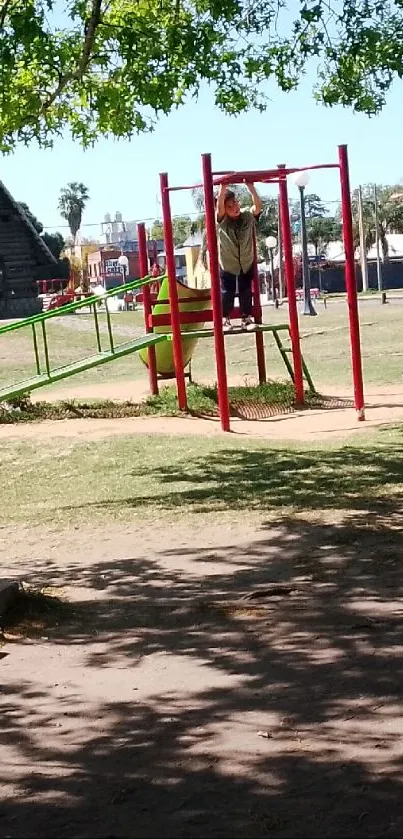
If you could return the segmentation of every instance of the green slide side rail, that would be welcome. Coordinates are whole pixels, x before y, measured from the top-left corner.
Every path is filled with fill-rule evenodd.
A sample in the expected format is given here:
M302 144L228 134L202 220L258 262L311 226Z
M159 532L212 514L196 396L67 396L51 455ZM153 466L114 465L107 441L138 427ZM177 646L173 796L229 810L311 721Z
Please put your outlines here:
M13 386L8 386L0 390L0 401L2 401L20 396L26 393L44 386L49 385L68 377L133 353L167 340L167 335L162 335L148 334L134 340L115 347L113 351L106 351L61 367L56 368L50 371L20 382Z
M71 304L0 327L0 335L28 328L32 331L33 348L36 370L36 375L0 389L0 402L17 397L92 368L158 344L168 338L165 334L147 334L116 346L113 334L112 323L108 306L105 306L109 348L106 350L102 348L98 312L98 305L119 294L138 289L155 281L151 276L130 282L111 290L101 297L93 295ZM97 350L96 354L80 359L68 364L51 367L48 337L46 331L46 323L53 318L73 313L81 308L89 308L93 315ZM39 328L41 340L43 361L41 359L37 328Z
M72 313L82 308L86 308L91 307L117 295L138 289L140 289L145 285L155 283L155 279L149 276L135 280L110 290L101 297L97 295L91 295L79 301L67 304L58 308L35 315L29 317L24 319L12 322L0 327L0 335L13 331L16 331L30 325L45 322L52 318L61 316Z

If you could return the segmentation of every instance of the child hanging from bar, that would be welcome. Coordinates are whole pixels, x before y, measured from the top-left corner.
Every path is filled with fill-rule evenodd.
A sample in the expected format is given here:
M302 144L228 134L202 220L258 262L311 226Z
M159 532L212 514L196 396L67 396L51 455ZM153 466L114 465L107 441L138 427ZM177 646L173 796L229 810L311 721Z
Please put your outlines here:
M241 327L251 332L255 327L254 321L252 317L252 288L254 253L254 237L255 225L260 216L262 208L262 201L253 184L246 184L253 200L252 206L246 209L242 209L234 192L222 183L218 191L216 213L223 314L223 328L225 332L232 331L232 326L230 318L233 307L238 283L238 294L241 313Z

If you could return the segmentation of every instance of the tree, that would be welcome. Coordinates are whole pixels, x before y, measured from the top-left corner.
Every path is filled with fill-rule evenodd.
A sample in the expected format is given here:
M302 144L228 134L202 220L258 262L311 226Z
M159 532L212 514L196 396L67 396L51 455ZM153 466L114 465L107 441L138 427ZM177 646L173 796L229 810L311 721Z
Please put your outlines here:
M81 226L82 216L85 206L89 198L89 192L83 183L71 182L61 190L58 206L61 216L68 222L73 240L75 241L76 236Z
M151 228L150 234L152 239L159 240L163 240L164 238L164 230L162 222L158 220L155 220Z
M341 104L371 115L381 110L394 78L403 76L402 0L332 0L301 0L291 13L282 0L206 0L72 0L63 7L63 18L58 13L59 0L3 0L0 9L0 62L2 70L0 121L0 152L10 152L18 142L29 143L33 138L46 147L68 125L73 138L88 146L101 135L128 137L139 131L152 130L155 119L182 104L189 95L196 96L203 82L212 89L216 105L230 115L255 107L264 110L268 102L264 89L267 80L274 80L283 92L296 89L308 63L316 62L318 79L313 95L327 105Z
M398 233L403 233L403 192L400 186L381 186L377 186L378 206L378 233L384 262L389 260L389 245L387 234ZM365 239L367 251L373 246L376 240L376 227L374 193L374 184L367 184L362 187L363 207L363 216L365 235ZM352 195L353 229L355 246L358 247L360 242L358 216L358 190L355 190ZM398 200L401 193L402 199Z
M26 216L36 231L37 233L41 234L43 231L43 225L32 212L29 207L25 202L18 202L19 206L23 211Z
M307 193L309 194L305 194L305 210L307 219L320 218L324 217L328 213L320 197L316 194L311 194Z
M43 233L43 224L38 219L25 202L18 202L20 207L38 234L40 234L42 239L58 261L65 244L64 238L61 233L57 232L53 234Z
M185 241L191 233L192 227L192 220L190 216L177 216L173 218L173 234L175 247L182 246Z
M256 226L256 241L258 258L267 261L269 254L266 244L266 240L269 236L278 237L278 203L277 199L266 196L262 196L263 207L261 216Z
M182 246L187 238L191 235L193 228L193 223L191 217L186 215L184 216L179 216L173 217L172 221L174 245L178 247ZM155 239L160 240L164 238L164 233L162 221L155 220L151 229L151 237Z
M333 217L318 217L307 219L307 234L308 242L314 246L315 252L316 258L325 252L330 242L339 240L341 236L341 225L340 221Z
M48 248L56 259L59 260L65 245L65 241L61 233L57 232L52 234L45 232L42 236L43 241L44 241Z

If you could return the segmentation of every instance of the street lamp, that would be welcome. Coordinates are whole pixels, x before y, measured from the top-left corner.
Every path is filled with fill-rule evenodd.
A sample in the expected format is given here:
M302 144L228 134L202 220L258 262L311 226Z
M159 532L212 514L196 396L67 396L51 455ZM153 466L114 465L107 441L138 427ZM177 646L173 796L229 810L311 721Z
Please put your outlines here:
M117 259L118 264L121 269L121 271L123 279L123 284L127 283L126 282L126 277L128 273L129 269L129 261L127 256L122 253L121 254Z
M275 236L270 236L265 239L265 243L267 248L269 252L270 264L271 286L271 294L273 303L277 309L278 307L278 302L275 285L274 268L274 251L277 246L277 240ZM267 300L269 303L270 292L268 287L266 291L267 295Z
M308 254L308 248L306 222L305 209L305 188L309 181L309 173L302 171L297 174L294 180L295 185L298 187L300 195L300 211L301 233L302 259L302 270L304 298L302 314L307 315L315 316L317 313L313 305L311 298L310 278Z

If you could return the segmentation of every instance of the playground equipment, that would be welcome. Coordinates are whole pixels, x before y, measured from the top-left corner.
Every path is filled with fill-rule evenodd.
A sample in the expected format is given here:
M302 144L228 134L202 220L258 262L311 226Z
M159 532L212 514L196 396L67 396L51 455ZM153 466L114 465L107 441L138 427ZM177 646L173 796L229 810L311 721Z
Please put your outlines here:
M200 312L199 322L184 324L182 333L193 333L192 336L182 341L183 363L185 369L189 365L199 339L197 331L204 328L203 310L209 310L211 305L210 291L191 289L177 281L179 308L180 312ZM170 310L169 291L167 277L161 283L159 292L154 301L151 294L152 310L153 316L163 315L168 316L168 322L164 325L156 325L152 331L156 334L163 334L170 336L171 330L169 316ZM156 364L157 374L162 378L171 378L175 376L175 370L172 340L156 345ZM146 348L139 353L142 361L148 365L148 352Z
M172 324L177 304L176 314L180 322L180 361L183 380L185 379L185 371L192 357L199 339L216 337L215 328L206 327L205 323L211 323L214 316L211 291L188 288L177 280L175 271L174 248L173 240L169 241L169 236L165 239L168 273L168 277L163 280L158 295L152 295L149 289L144 289L143 296L145 324L146 330L155 334L166 334L168 341L155 347L145 348L140 351L140 357L149 369L151 394L158 394L158 378L175 378L178 385L178 378L176 373L175 344ZM266 373L262 332L271 332L292 381L294 377L293 368L289 359L290 348L283 343L282 336L286 331L288 337L289 329L288 324L272 325L263 325L257 274L255 271L254 294L254 310L259 312L260 322L257 328L256 341L258 356L259 382L266 382ZM138 234L140 265L147 271L147 259L145 226L141 222L138 226ZM310 392L316 392L306 364L301 355L303 373ZM232 330L231 335L244 334L240 328ZM172 305L172 289L177 302ZM166 231L166 206L165 205L164 227ZM169 270L173 279L169 282ZM233 310L236 315L240 310ZM220 325L222 330L222 319Z
M148 368L151 394L158 394L158 379L175 376L179 408L187 411L187 399L185 382L186 370L198 341L204 338L214 337L219 414L223 431L230 431L230 418L215 215L214 185L259 182L278 185L289 318L288 324L263 324L256 256L253 285L253 314L256 326L254 332L259 383L266 382L264 333L271 333L294 385L296 404L304 406L304 377L310 390L314 392L314 386L301 353L287 184L287 176L304 170L337 169L340 173L346 284L348 304L355 405L359 421L365 419L361 355L347 148L339 145L339 162L288 169L283 163L273 170L212 172L211 155L202 155L203 184L170 187L166 172L160 175L167 277L159 277L159 293L154 295L149 287L157 281L149 272L149 260L145 227L143 223L138 224L139 263L141 279L125 284L106 293L104 297L109 344L109 349L102 349L97 306L100 298L94 295L62 307L0 328L0 334L27 328L31 328L37 376L0 389L0 401L12 398L137 351ZM202 187L204 191L206 226L211 284L211 291L192 290L178 282L176 276L170 197L172 191ZM72 313L85 306L93 312L97 354L62 366L52 367L45 325L51 317ZM127 292L141 293L144 311L145 335L119 345L114 342L108 299ZM291 347L286 346L281 339L284 334L290 337ZM40 326L42 341L42 353L40 353L37 330ZM230 333L229 337L242 333L240 328ZM240 312L236 307L232 315L239 318Z
M115 295L129 290L146 289L155 279L147 275L142 278L107 292L104 298L109 345L109 349L103 349L102 345L98 311L99 297L95 295L53 310L8 324L0 328L0 337L7 333L30 329L37 375L0 389L0 402L26 394L34 390L87 370L137 352L145 347L150 347L167 340L167 334L146 334L131 341L116 345L113 335L112 323L107 303L108 299ZM69 364L55 367L51 364L49 345L46 327L48 321L55 317L76 312L83 307L90 308L94 319L94 331L98 353ZM39 329L41 341L41 348L38 333Z
M219 410L222 430L230 431L230 419L224 335L223 328L214 195L214 186L221 184L234 184L248 182L270 183L278 185L289 317L289 323L278 326L263 325L255 254L255 266L253 288L253 315L256 323L255 336L259 383L267 380L263 332L272 333L294 383L296 404L304 405L304 374L311 390L313 386L301 353L294 271L292 241L288 199L287 177L300 171L327 169L337 169L340 174L346 284L348 304L355 405L358 420L365 420L362 368L355 268L347 146L342 145L338 148L339 156L338 163L288 168L283 163L273 170L213 172L210 153L202 156L203 183L181 186L170 186L166 172L160 176L170 313L161 314L153 312L150 299L145 305L146 328L151 331L161 326L169 327L179 407L183 411L187 410L184 348L187 340L186 331L190 324L199 324L192 334L192 339L214 336ZM202 188L204 192L206 228L211 282L211 310L203 310L203 322L213 322L213 329L199 328L200 312L181 309L176 278L170 197L172 191ZM150 347L148 354L151 390L155 394L158 390L155 349ZM292 365L279 335L284 329L290 332ZM232 316L239 317L240 309L235 309Z

